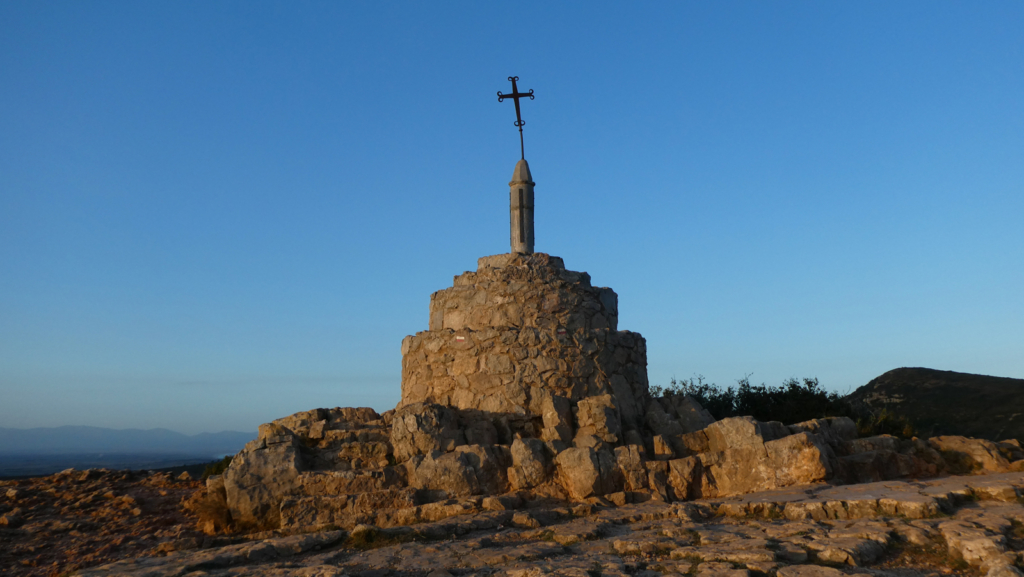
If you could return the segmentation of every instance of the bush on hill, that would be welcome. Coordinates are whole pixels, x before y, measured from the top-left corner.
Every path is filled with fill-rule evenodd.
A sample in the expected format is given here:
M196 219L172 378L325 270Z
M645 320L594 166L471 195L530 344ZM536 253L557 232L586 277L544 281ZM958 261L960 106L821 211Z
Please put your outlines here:
M836 392L825 391L817 378L789 379L777 386L751 384L748 376L738 380L736 387L723 388L713 383L707 383L701 375L688 379L680 380L672 379L668 387L652 386L651 393L655 396L688 395L694 398L717 419L739 416L751 416L760 421L781 421L787 425L817 418L836 416L845 416L856 420L859 437L885 434L906 438L911 437L917 433L906 417L898 415L886 410L876 413L857 408Z
M681 380L672 379L668 387L650 387L653 396L672 395L688 395L694 398L717 419L739 416L751 416L760 421L779 421L789 424L827 416L842 416L855 417L851 406L837 393L823 390L817 378L789 379L779 386L762 385L751 385L749 375L737 381L737 387L723 388L713 383L707 383L702 376Z
M917 435L917 431L906 415L898 415L887 408L875 413L867 413L860 416L856 421L859 438L886 434L902 438L909 439Z
M202 480L206 480L210 476L223 474L230 464L232 460L233 456L229 455L220 460L212 462L206 466L202 474Z

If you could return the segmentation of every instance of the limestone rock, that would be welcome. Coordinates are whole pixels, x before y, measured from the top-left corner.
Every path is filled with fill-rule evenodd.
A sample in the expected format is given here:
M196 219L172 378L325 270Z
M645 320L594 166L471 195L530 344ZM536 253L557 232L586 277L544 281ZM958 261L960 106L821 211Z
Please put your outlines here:
M857 431L855 422L847 417L826 417L789 425L789 429L792 433L805 432L815 434L831 447L839 454L845 454L847 443L857 438Z
M761 422L749 417L734 417L716 421L704 429L708 439L710 451L719 452L749 446L760 446L766 442L789 435L790 431L780 423L774 422Z
M832 467L827 455L827 448L818 436L802 432L764 443L769 459L775 469L775 486L780 487L817 482L829 479L832 474Z
M843 572L835 568L819 565L794 565L779 568L777 573L779 577L851 577L851 575ZM863 575L865 577L869 574L862 573L858 574L851 574L855 576Z
M688 395L670 395L668 399L673 411L672 411L677 421L683 429L682 433L689 433L703 429L715 422L714 417L694 399Z
M259 440L251 442L234 457L224 475L225 497L233 520L238 524L262 527L277 527L280 501L284 496L292 493L298 486L299 475L306 467L299 449L299 441L293 434L272 437L266 441Z
M599 496L619 490L615 482L615 459L613 454L606 449L596 450L592 448L583 448L575 447L566 450L559 454L555 460L562 485L573 499L582 501L592 496Z
M484 494L502 494L508 490L507 470L511 462L510 456L498 447L484 447L477 445L457 447L452 453L441 453L436 451L426 456L416 456L407 463L410 486L420 489L443 491L452 496L466 496Z
M849 455L839 458L836 464L839 471L841 480L848 483L868 483L898 478L901 470L901 455L892 451L882 450L880 451L866 451Z
M663 407L659 399L651 399L648 405L646 413L646 423L647 427L654 435L663 437L680 435L686 432L677 420L670 417Z
M618 474L621 478L621 484L626 491L634 492L645 491L648 487L647 471L644 466L643 457L640 446L632 444L614 448L614 452Z
M271 437L283 435L286 431L291 434L300 437L308 437L310 428L315 424L326 420L327 412L325 409L313 409L313 410L296 413L259 426L259 431L258 438L265 440Z
M669 438L669 441L672 446L675 453L681 457L691 456L710 451L710 442L707 434L704 430L700 430L689 433Z
M499 434L497 428L492 420L481 414L463 413L461 420L463 424L462 429L463 434L468 445L493 445L499 443Z
M648 477L648 485L658 500L663 501L673 500L674 496L669 494L670 489L669 484L669 466L667 462L663 461L648 461L644 463Z
M690 500L702 497L704 492L703 481L703 465L700 459L696 457L688 457L668 461L669 468L668 483L672 489L675 500Z
M651 452L654 459L666 461L671 459L675 456L675 452L667 437L660 435L654 435L651 440Z
M991 441L957 436L940 436L928 439L930 445L941 453L949 466L955 472L962 473L981 470L989 472L999 472L1009 470L1010 462L1000 453L998 445Z
M325 430L335 430L350 429L380 419L380 415L370 408L355 408L347 407L330 409L320 408L293 414L260 426L259 431L259 438L265 440L270 437L282 435L286 431L302 439L321 439Z
M967 563L976 566L982 566L1001 557L1006 548L1006 538L1002 535L993 535L972 523L956 520L939 523L938 529L942 534L950 550L956 551Z
M207 493L218 495L226 502L226 498L225 479L224 475L212 475L207 478L206 483Z
M449 407L431 404L417 403L404 406L395 412L390 438L396 460L402 462L416 455L425 455L435 451L445 452L454 450L456 446L465 444L465 437L459 426L457 413Z
M512 467L508 471L508 477L512 488L517 490L530 488L539 485L547 480L550 476L551 462L547 455L546 445L542 441L535 439L516 439L511 446Z
M761 423L747 417L720 420L705 429L712 451L700 454L700 460L706 472L708 491L714 491L718 496L733 495L825 480L831 476L832 470L828 449L818 436L803 432L790 436L787 429L773 423ZM728 447L724 450L714 451L714 447Z
M615 404L615 399L608 394L584 398L577 403L578 407L577 419L578 425L577 436L586 435L593 435L609 443L617 443L621 437L621 423L618 410Z
M854 439L847 442L848 453L857 453L869 451L877 451L881 450L895 452L899 452L900 446L899 439L890 435L880 435L876 436Z
M553 441L570 442L573 437L573 421L570 401L565 397L554 395L544 389L538 388L532 393L531 398L536 404L530 408L535 413L541 415L543 427L540 433L540 438L545 441Z

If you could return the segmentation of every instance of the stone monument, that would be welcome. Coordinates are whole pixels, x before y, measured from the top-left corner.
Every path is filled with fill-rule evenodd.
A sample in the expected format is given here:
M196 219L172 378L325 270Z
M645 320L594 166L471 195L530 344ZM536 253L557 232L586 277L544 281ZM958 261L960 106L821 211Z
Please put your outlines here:
M574 412L588 422L598 420L606 442L617 443L631 433L637 440L644 420L647 389L645 340L639 334L617 330L618 312L617 294L609 288L593 287L588 273L566 270L561 258L533 252L533 182L526 160L518 161L511 184L511 253L480 258L476 270L455 277L453 286L431 295L428 330L403 339L402 399L399 408L415 403L434 403L484 414L497 425L498 440L509 445L516 435L564 443L573 442L570 424ZM595 426L580 428L577 434L594 433Z
M224 500L235 526L299 530L370 523L382 526L405 525L488 509L526 506L539 500L554 499L608 506L652 500L664 501L726 496L825 480L860 481L935 474L943 465L938 453L927 443L856 439L856 428L849 418L829 418L788 425L739 417L717 421L692 398L677 393L653 398L648 389L646 342L640 334L618 329L618 298L613 289L593 286L589 274L567 270L561 258L534 252L534 181L522 151L510 184L510 253L479 258L476 269L454 277L453 286L431 294L427 330L402 340L401 400L395 409L380 414L369 408L313 409L260 426L259 436L236 456L223 477L210 481L210 493ZM512 76L513 93L498 98L515 98L521 139L520 99L534 94L518 92Z

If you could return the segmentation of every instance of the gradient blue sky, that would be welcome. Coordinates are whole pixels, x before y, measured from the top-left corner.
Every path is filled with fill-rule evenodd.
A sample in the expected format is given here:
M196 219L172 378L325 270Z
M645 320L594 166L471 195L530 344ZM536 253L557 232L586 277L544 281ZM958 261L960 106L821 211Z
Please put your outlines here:
M619 293L621 326L647 337L651 383L699 374L724 385L744 376L774 385L789 377L817 376L828 388L845 392L894 367L919 366L1022 378L1024 370L1024 2L406 2L7 2L0 11L0 426L165 427L180 431L253 430L261 422L319 406L393 407L400 395L400 344L402 336L426 329L428 297L483 256L508 251L507 183L519 153L512 105L495 100L513 73L538 96L523 105L527 153L537 185L537 246Z

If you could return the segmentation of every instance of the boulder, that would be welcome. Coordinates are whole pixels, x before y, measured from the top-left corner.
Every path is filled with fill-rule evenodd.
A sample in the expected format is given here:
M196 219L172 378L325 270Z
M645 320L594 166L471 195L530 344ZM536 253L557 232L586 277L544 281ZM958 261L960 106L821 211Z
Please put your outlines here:
M572 441L573 435L571 402L567 398L553 394L540 388L534 388L534 411L541 416L543 426L540 437L545 441L559 441L567 443Z
M847 483L868 483L894 479L900 477L900 473L904 466L901 462L902 455L890 450L869 450L840 457L837 461L836 466L838 480Z
M766 442L789 435L789 429L777 422L764 422L758 421L748 416L723 419L715 422L704 429L708 439L710 451L720 452L741 447L762 445Z
M598 496L615 492L620 489L615 482L615 456L606 449L596 450L590 447L583 448L575 447L566 450L559 454L555 459L561 483L571 497L578 501L582 501L592 496Z
M683 434L701 430L715 422L714 417L693 398L688 395L671 395L669 398L675 418L683 430Z
M675 459L668 462L668 483L672 490L675 500L689 500L703 497L703 466L700 459L696 457L687 457L680 459Z
M531 488L544 482L550 477L550 462L548 458L546 445L538 439L515 439L510 450L513 465L508 470L508 478L513 489L518 490Z
M301 438L310 436L310 429L319 422L326 423L327 410L320 408L296 413L259 426L258 438L262 439L283 434L284 430ZM322 429L323 424L317 427Z
M832 448L838 454L843 454L847 447L847 443L857 438L857 431L855 422L847 417L826 417L789 425L788 429L793 433L805 432L817 435Z
M775 486L780 487L824 481L832 476L832 465L828 456L830 452L820 437L805 432L801 432L765 443L768 458L775 471Z
M609 394L584 398L577 403L578 410L577 415L577 421L578 425L577 436L584 435L594 435L609 443L617 443L622 436L620 416L615 404L615 399Z
M1007 439L996 443L1004 457L1009 461L1013 462L1024 459L1024 450L1018 440L1014 439Z
M921 477L926 477L935 476L945 465L942 455L926 441L918 438L914 438L908 441L904 440L901 444L901 452L913 457L916 469L911 475Z
M427 455L434 451L448 452L465 443L464 432L459 428L458 415L452 408L434 404L414 403L402 407L394 413L390 438L395 458L399 462L405 461L416 455Z
M463 434L468 445L493 445L498 443L499 436L498 431L493 421L482 414L465 422L463 429Z
M928 439L928 443L941 454L951 472L958 473L964 473L980 471L993 472L1008 471L1010 463L1001 453L997 444L991 441L957 436L940 436Z
M615 448L614 451L618 473L621 478L621 484L626 491L638 492L647 489L648 485L647 478L647 472L644 466L643 452L640 446L631 444Z
M666 461L672 459L675 455L674 449L667 438L661 435L655 435L651 441L651 446L653 458L657 460L664 460Z
M722 451L702 453L699 457L709 484L715 487L714 494L705 496L729 496L776 488L774 466L769 459L764 445L750 444Z
M233 520L239 525L256 527L275 528L279 525L279 506L282 498L294 492L299 486L298 477L306 467L300 452L298 438L291 434L272 436L266 440L258 439L247 444L245 448L233 458L223 477L226 501Z
M210 475L206 481L206 487L208 494L215 495L225 501L227 500L225 485L225 480L224 475Z
M882 450L894 452L899 452L900 448L900 442L896 437L889 435L880 435L876 436L854 439L846 443L847 452L851 454L869 451L877 451Z
M322 439L326 430L351 429L378 420L382 417L371 408L357 408L348 407L330 409L322 408L314 409L293 414L259 426L259 438L264 439L273 436L280 436L285 430L301 439Z
M665 411L662 405L662 400L652 398L648 405L646 413L646 423L647 427L654 435L669 436L680 435L684 433L683 427Z
M700 430L669 438L669 441L672 446L675 453L681 457L691 456L710 451L710 442L707 434L704 430Z
M467 464L475 475L482 494L498 495L509 491L509 485L507 471L512 464L512 459L509 447L498 445L491 446L473 445L466 445L455 448L454 453L461 456L462 462Z
M484 494L501 494L507 492L508 488L507 470L510 463L510 457L498 447L485 447L477 445L464 445L447 454L436 451L424 456L417 455L408 461L407 465L409 485L414 488L445 492L450 496L460 497Z
M673 496L669 494L670 488L668 483L669 475L669 463L664 461L648 461L643 464L647 471L648 481L648 485L657 500L666 501L671 500Z
M463 453L443 453L436 451L425 456L417 455L406 462L409 483L412 488L436 491L442 491L449 496L465 496L481 494L480 484L476 476L475 471L465 459Z
M706 429L711 447L732 447L724 450L707 452L698 455L705 470L707 489L702 489L702 496L728 496L826 480L832 475L831 451L819 437L805 432L790 435L788 430L775 423L762 423L748 417L720 420Z

